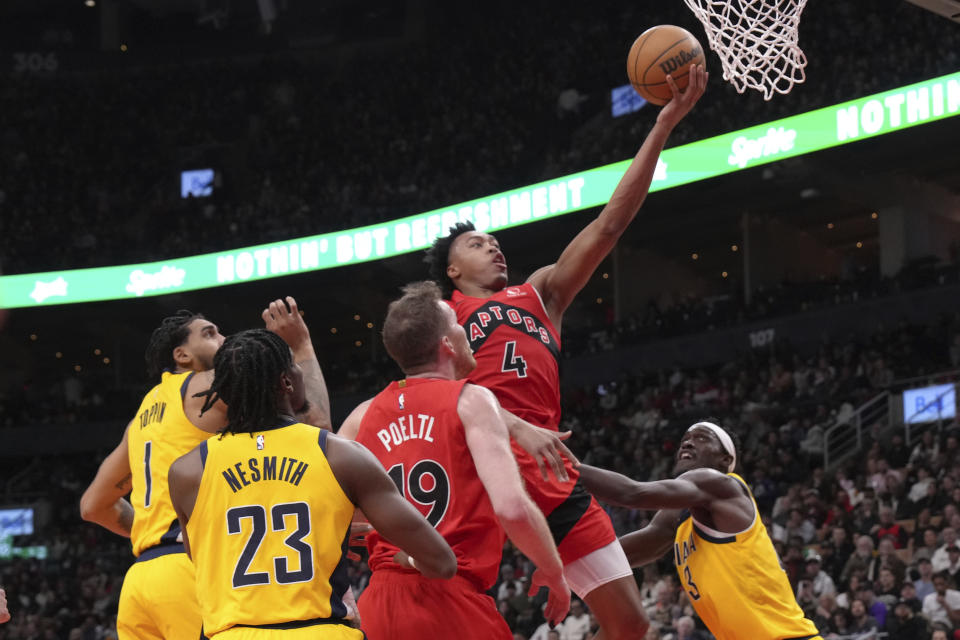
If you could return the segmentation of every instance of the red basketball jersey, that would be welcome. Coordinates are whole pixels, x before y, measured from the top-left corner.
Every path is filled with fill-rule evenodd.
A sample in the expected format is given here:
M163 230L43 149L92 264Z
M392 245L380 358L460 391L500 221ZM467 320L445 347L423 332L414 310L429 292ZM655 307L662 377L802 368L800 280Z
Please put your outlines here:
M465 380L455 381L440 379L411 378L392 383L373 399L361 422L356 439L375 455L408 501L418 509L445 539L457 556L458 574L468 579L484 592L496 582L505 535L475 468L457 410L458 402ZM387 565L399 569L392 559L398 548L375 533L368 536L369 566L374 571Z
M469 381L492 390L505 409L535 425L556 430L560 419L559 362L561 346L558 333L549 318L538 292L532 284L507 287L488 298L468 297L456 289L448 302L456 312L458 321L465 329L478 366L469 376Z

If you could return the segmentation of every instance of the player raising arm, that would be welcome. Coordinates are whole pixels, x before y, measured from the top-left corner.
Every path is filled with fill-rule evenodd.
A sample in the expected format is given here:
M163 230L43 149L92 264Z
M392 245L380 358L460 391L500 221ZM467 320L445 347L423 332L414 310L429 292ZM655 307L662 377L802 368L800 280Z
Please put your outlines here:
M200 415L205 398L197 393L209 388L213 378L213 358L225 339L216 325L201 315L184 310L164 319L152 334L145 354L149 377L160 382L147 393L116 449L107 456L80 501L81 517L129 538L137 560L127 573L121 593L118 614L119 640L195 637L200 630L200 614L195 595L193 570L179 539L181 528L167 494L167 472L171 462L226 425L226 407L221 401ZM327 393L306 325L298 312L294 298L273 301L263 313L267 327L287 340L309 377L309 402L303 407L304 419L330 426ZM165 615L165 608L179 611L178 616ZM157 584L182 586L157 590Z
M397 550L387 531L379 530L367 537L373 578L358 602L364 629L372 640L447 637L453 628L461 640L511 639L512 635L491 597L484 594L495 582L502 555L504 532L538 567L532 579L532 592L543 586L550 587L546 616L553 624L562 620L570 607L570 592L564 579L562 565L543 515L525 492L510 446L499 405L491 392L463 380L475 365L465 334L449 306L443 303L436 283L424 282L406 286L403 297L391 303L383 329L384 346L406 375L352 412L338 433L368 447L410 502L414 503L451 545L458 558L458 579L437 585L417 574L420 558L393 560Z
M690 427L681 440L674 469L675 478L653 482L637 482L620 474L585 465L579 466L581 480L596 497L611 504L640 509L659 509L648 526L619 539L632 566L641 566L657 559L671 550L680 580L699 616L718 640L741 638L770 638L792 640L819 638L817 630L798 605L749 489L741 477L734 473L737 453L732 437L724 430L711 422L698 422Z
M671 131L693 107L706 88L707 74L702 66L693 65L687 89L681 94L672 79L668 79L674 98L660 111L656 122L601 213L564 248L555 263L538 269L522 286L508 286L507 263L496 239L465 222L454 226L448 236L436 240L427 255L432 278L439 283L467 334L478 365L469 380L492 391L507 412L534 425L557 431L561 412L559 383L560 329L564 312L631 223L645 199L662 150ZM536 460L515 443L513 449L529 494L545 515L564 564L566 578L572 589L585 601L600 624L605 640L642 639L648 626L640 594L607 515L577 481L577 472L568 464L568 480L558 483L543 480ZM516 421L509 419L506 425L515 436Z

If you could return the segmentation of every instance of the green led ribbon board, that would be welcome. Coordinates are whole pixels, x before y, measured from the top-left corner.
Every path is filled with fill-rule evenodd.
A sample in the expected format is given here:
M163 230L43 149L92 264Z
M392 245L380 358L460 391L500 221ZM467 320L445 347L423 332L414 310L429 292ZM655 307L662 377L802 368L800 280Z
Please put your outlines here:
M229 251L140 264L4 276L0 277L0 308L17 308L129 298L209 288L382 259L425 248L456 221L472 220L480 230L495 231L606 204L630 162L624 161L468 202L375 225ZM650 191L662 190L876 136L960 114L960 72L666 150L660 156Z

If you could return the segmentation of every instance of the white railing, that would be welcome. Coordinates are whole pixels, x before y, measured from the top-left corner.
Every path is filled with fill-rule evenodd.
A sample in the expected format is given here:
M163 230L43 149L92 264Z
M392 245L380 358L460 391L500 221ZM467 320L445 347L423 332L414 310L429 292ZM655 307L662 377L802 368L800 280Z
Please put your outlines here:
M824 438L824 469L829 470L831 466L835 466L856 455L862 447L864 430L871 428L882 422L881 428L888 426L889 422L889 405L890 391L884 391L857 408L847 420L835 424L825 431Z

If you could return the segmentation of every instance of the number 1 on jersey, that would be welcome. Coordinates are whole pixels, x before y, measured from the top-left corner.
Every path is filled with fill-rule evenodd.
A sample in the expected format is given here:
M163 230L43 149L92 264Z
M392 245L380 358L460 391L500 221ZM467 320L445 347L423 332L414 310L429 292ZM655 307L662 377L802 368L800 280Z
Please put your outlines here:
M526 377L527 364L524 358L516 352L516 341L508 341L505 346L502 368L502 372L507 372L512 371L516 372L517 377L522 378Z
M150 462L152 450L152 441L146 441L144 447L144 460L145 482L145 487L144 508L148 508L151 506L152 488L151 466Z

